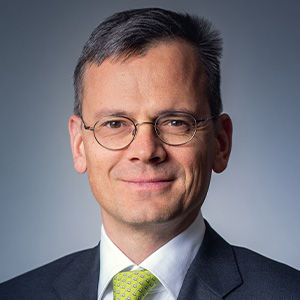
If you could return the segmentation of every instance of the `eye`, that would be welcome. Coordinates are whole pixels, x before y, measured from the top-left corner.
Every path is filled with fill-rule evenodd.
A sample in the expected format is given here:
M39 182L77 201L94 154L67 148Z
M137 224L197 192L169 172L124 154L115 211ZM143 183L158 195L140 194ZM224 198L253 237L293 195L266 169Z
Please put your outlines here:
M188 125L182 120L178 120L174 119L175 120L169 120L167 123L167 125L176 127Z
M171 128L175 129L186 128L190 126L190 122L187 121L189 120L185 120L181 118L172 119L168 118L170 119L161 120L160 126L167 128L167 127L171 129Z
M121 120L109 120L111 121L106 121L106 122L102 124L102 126L107 127L112 129L116 129L120 128L125 125L127 125Z
M194 119L188 115L183 113L179 114L173 113L173 114L162 116L158 121L158 129L161 135L165 135L166 134L179 136L180 135L185 135L189 134L194 127Z

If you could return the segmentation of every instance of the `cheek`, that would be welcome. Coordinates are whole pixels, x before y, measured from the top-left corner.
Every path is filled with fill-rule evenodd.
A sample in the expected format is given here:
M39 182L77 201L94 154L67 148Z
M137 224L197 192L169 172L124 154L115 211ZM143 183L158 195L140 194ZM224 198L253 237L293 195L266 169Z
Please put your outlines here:
M178 164L180 164L184 174L184 181L185 189L188 198L193 198L198 195L206 194L210 180L211 173L213 164L213 158L212 145L208 140L206 143L197 141L194 145L185 148L177 149L176 156ZM205 147L200 146L205 144Z
M110 185L110 177L111 171L120 159L120 153L108 150L103 148L95 142L85 146L85 150L87 166L87 171L89 180L93 193L96 194L102 193L111 188Z
M206 168L209 164L208 151L207 153L206 149L202 149L199 147L189 147L191 148L179 149L181 150L176 152L176 158L178 162L182 167L185 171L186 175L197 175L201 169Z

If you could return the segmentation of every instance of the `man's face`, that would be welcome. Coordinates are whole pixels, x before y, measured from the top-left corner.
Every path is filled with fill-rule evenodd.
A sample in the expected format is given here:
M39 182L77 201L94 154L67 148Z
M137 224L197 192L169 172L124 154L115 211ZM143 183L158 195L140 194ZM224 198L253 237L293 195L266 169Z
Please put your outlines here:
M87 170L91 189L102 210L102 218L104 223L114 222L134 225L164 223L173 220L192 220L199 210L207 193L212 169L216 163L220 146L213 121L207 121L197 132L193 140L185 145L173 146L165 144L156 136L152 125L146 124L139 126L135 140L123 150L109 150L102 147L95 140L92 131L84 130L78 117L72 116L70 123L75 168L82 173ZM86 67L83 83L83 107L82 116L87 125L92 126L101 117L121 112L122 116L129 117L137 123L154 120L161 113L167 111L182 111L189 112L199 119L210 117L210 111L205 91L205 78L193 49L189 44L181 41L161 43L150 49L142 56L134 56L124 61L107 59L99 66L92 64Z

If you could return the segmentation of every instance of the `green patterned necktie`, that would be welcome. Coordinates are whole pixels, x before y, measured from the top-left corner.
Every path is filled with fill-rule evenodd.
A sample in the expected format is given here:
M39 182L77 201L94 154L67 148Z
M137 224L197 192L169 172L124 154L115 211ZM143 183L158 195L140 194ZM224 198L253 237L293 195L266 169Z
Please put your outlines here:
M113 290L114 300L142 300L155 285L160 281L156 278L153 274L147 270L137 270L139 271L134 271L120 272L113 277Z

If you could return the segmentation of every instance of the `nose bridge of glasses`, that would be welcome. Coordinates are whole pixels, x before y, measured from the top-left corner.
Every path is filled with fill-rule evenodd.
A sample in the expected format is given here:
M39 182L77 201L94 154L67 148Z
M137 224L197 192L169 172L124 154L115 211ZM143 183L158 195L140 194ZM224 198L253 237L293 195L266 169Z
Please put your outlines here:
M135 125L135 127L132 133L132 134L135 138L135 136L137 132L137 127L141 125L148 124L154 126L155 126L155 123L150 121L146 121L142 122L133 124Z

